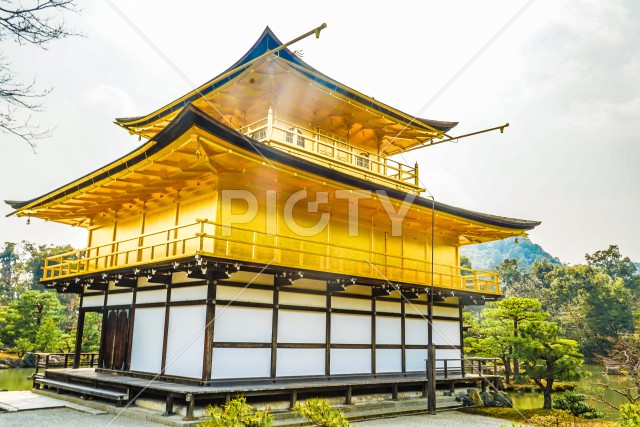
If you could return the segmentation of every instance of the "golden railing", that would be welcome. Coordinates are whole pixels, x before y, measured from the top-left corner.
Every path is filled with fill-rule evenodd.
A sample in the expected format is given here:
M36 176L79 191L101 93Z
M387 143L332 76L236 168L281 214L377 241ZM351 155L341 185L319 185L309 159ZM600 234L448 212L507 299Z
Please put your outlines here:
M198 255L208 256L242 262L249 262L300 269L388 280L393 283L398 282L429 286L433 280L433 285L440 288L469 291L499 295L499 282L497 273L475 270L453 265L431 263L420 259L369 250L331 244L319 240L281 235L273 235L247 228L226 225L206 220L198 220L193 223L137 236L127 239L46 258L44 267L43 282L91 273L108 271Z
M355 172L373 175L383 180L412 186L419 187L418 169L377 154L349 144L346 138L341 138L323 130L313 131L292 123L275 118L270 114L266 118L258 120L240 129L241 132L259 141L294 152L300 156L322 161L330 160L338 163Z

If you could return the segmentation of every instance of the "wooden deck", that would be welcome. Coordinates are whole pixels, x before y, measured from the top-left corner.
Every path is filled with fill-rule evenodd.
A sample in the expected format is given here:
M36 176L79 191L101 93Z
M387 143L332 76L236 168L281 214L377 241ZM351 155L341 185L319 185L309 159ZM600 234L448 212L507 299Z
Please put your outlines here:
M350 404L354 392L373 391L391 392L392 399L397 399L400 391L409 390L419 390L426 397L428 382L424 373L420 373L368 376L349 376L326 379L290 379L274 381L270 380L222 381L207 385L185 384L163 380L155 380L122 374L111 374L88 368L78 369L49 369L45 371L45 379L101 389L118 390L128 394L130 401L144 394L166 399L165 415L173 414L173 403L176 398L187 402L187 416L192 416L197 401L203 404L210 403L223 403L240 394L249 397L263 397L280 396L289 401L291 406L296 402L300 394L321 393L343 394L345 404ZM469 374L463 376L461 372L449 371L446 378L443 372L438 372L436 376L436 384L445 384L451 386L456 383L474 382L482 380L491 382L496 376Z

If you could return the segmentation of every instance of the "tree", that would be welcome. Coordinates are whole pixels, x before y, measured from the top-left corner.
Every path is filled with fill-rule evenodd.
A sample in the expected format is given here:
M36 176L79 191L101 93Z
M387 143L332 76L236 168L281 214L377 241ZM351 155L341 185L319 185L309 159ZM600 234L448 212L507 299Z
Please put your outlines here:
M610 245L608 249L597 251L593 254L586 254L585 257L589 265L599 269L608 275L613 279L622 279L626 287L632 288L638 283L636 279L637 269L634 263L627 257L623 258L617 245Z
M61 319L64 308L60 303L55 293L29 290L23 293L18 300L12 302L6 315L6 322L7 326L2 330L2 337L6 344L10 346L14 345L15 340L19 338L26 338L31 342L36 342L36 336L43 321L49 318L57 325Z
M561 338L561 331L558 325L552 322L544 321L533 321L525 324L521 329L522 333L516 354L522 360L524 369L529 378L533 379L543 393L544 399L544 409L552 409L552 399L551 395L554 381L559 380L574 381L585 375L580 369L583 363L583 356L578 350L578 345L576 341Z
M513 258L503 260L499 265L495 267L495 271L499 273L501 277L501 281L504 286L508 289L512 285L522 280L523 275L525 274L523 269L518 260L519 259Z
M615 386L601 382L596 383L601 387L614 392L623 397L631 404L640 404L640 336L636 334L621 337L616 340L612 348L606 356L600 356L599 361L606 367L618 371L624 375L613 377L619 382L619 386ZM602 394L599 398L599 400L617 410L621 409L610 402L605 400Z
M13 349L18 353L18 357L22 358L26 353L34 350L35 344L26 338L19 338L14 341Z
M528 298L510 297L492 304L490 308L484 310L484 316L488 319L493 319L508 325L513 335L514 340L510 350L512 356L514 377L519 376L519 366L517 358L514 354L514 349L517 345L521 327L527 322L542 320L548 317L548 313L541 311L541 303L536 299Z
M470 326L467 332L464 341L465 349L470 353L479 357L495 357L500 358L503 363L505 370L505 383L510 385L512 348L514 339L512 330L509 324L493 319L485 319L481 322L474 321L465 317L465 324ZM463 315L469 315L472 313L464 312Z
M60 343L62 336L62 331L51 317L48 317L43 320L36 333L35 346L38 351L49 353L58 351L60 347Z
M7 302L15 297L13 271L18 258L15 249L15 244L10 242L6 242L4 248L0 254L0 302Z
M553 403L553 408L565 411L572 415L574 418L574 426L575 424L575 418L579 417L587 419L603 418L604 414L596 409L596 408L586 403L587 399L585 395L574 390L568 390Z
M46 48L50 41L79 34L67 28L64 21L58 15L62 12L74 10L75 6L74 0L3 0L0 9L0 42L5 42L8 38L21 45L28 44ZM37 140L49 136L49 130L43 130L32 123L30 113L37 111L41 108L40 100L49 93L51 89L37 90L34 81L27 83L19 81L10 69L10 65L5 57L0 56L0 129L3 133L16 136L27 142L33 150Z

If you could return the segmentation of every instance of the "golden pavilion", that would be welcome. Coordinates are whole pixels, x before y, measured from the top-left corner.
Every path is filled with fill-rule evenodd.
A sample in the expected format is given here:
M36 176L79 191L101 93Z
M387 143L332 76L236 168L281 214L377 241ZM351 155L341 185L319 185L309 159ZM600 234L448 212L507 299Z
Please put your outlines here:
M460 246L524 235L540 223L465 210L423 197L418 166L402 163L402 152L443 139L458 123L416 118L343 85L305 63L267 28L245 55L223 73L166 106L143 116L116 119L116 124L146 141L123 157L42 196L26 201L8 201L17 216L33 217L87 229L87 248L46 259L42 281L50 289L78 294L81 300L74 369L48 370L37 384L91 394L86 388L97 388L119 401L133 400L143 392L166 397L168 415L173 409L173 398L187 401L192 415L195 403L225 399L242 391L246 396L283 394L294 401L309 392L344 393L348 403L353 393L389 387L395 397L404 390L423 390L429 344L435 349L437 374L459 380L470 374L463 363L462 308L500 297L498 274L460 267ZM102 341L97 369L79 368L84 318L90 312L102 315Z

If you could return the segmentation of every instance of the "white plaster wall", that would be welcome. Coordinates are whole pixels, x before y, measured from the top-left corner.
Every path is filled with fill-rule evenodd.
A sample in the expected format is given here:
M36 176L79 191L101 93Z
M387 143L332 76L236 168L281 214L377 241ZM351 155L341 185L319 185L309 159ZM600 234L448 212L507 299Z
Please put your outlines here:
M216 306L216 310L214 328L214 342L248 342L271 343L272 318L272 309Z
M330 349L330 371L331 375L350 374L371 373L371 350L367 349Z
M219 285L216 290L216 300L223 300L245 302L273 303L273 292L270 290L254 289Z
M385 301L376 301L376 311L381 312L397 313L401 313L401 305L400 301L395 302Z
M376 349L376 373L383 373L402 372L402 351L399 349Z
M271 350L267 348L214 348L212 358L212 379L238 378L261 378L270 376Z
M166 301L166 297L167 289L156 289L158 290L142 291L138 290L136 296L136 304L138 304L164 302Z
M109 294L107 298L107 306L124 305L131 305L133 300L133 292L126 292L128 293Z
M455 307L444 307L434 306L433 309L433 315L435 316L448 317L455 318L459 318L459 308Z
M401 344L401 318L390 317L376 316L376 344Z
M299 293L282 291L279 295L279 301L280 305L290 305L310 307L320 307L322 308L326 307L326 297L322 295L308 294Z
M290 310L280 310L278 313L278 343L324 343L326 338L326 314L322 313L306 312L301 312Z
M360 310L370 312L371 310L371 300L369 299L352 298L344 297L337 297L332 297L331 306L332 308L336 308L354 310Z
M169 375L173 375L196 378L201 378L202 374L204 347L204 333L206 310L206 305L197 305L195 306L189 306L171 307L169 314L169 323L165 372Z
M371 344L371 316L344 314L331 314L331 344Z
M428 344L428 321L423 319L405 319L405 340L406 344L411 345L424 345Z
M325 349L277 349L276 371L278 377L289 376L318 375L325 375Z
M406 368L407 372L418 371L426 371L426 364L425 360L428 355L427 349L406 349L405 353L406 355Z
M163 345L164 329L165 307L160 307L156 308L136 308L134 320L130 370L154 373L159 373L161 369L162 351Z
M207 298L207 285L200 285L198 286L194 286L175 288L171 289L171 302L184 301L203 300Z
M441 320L433 320L433 342L437 345L460 345L460 321L458 320L449 321Z
M104 303L104 295L94 295L88 296L84 295L82 303L82 307L102 307Z

